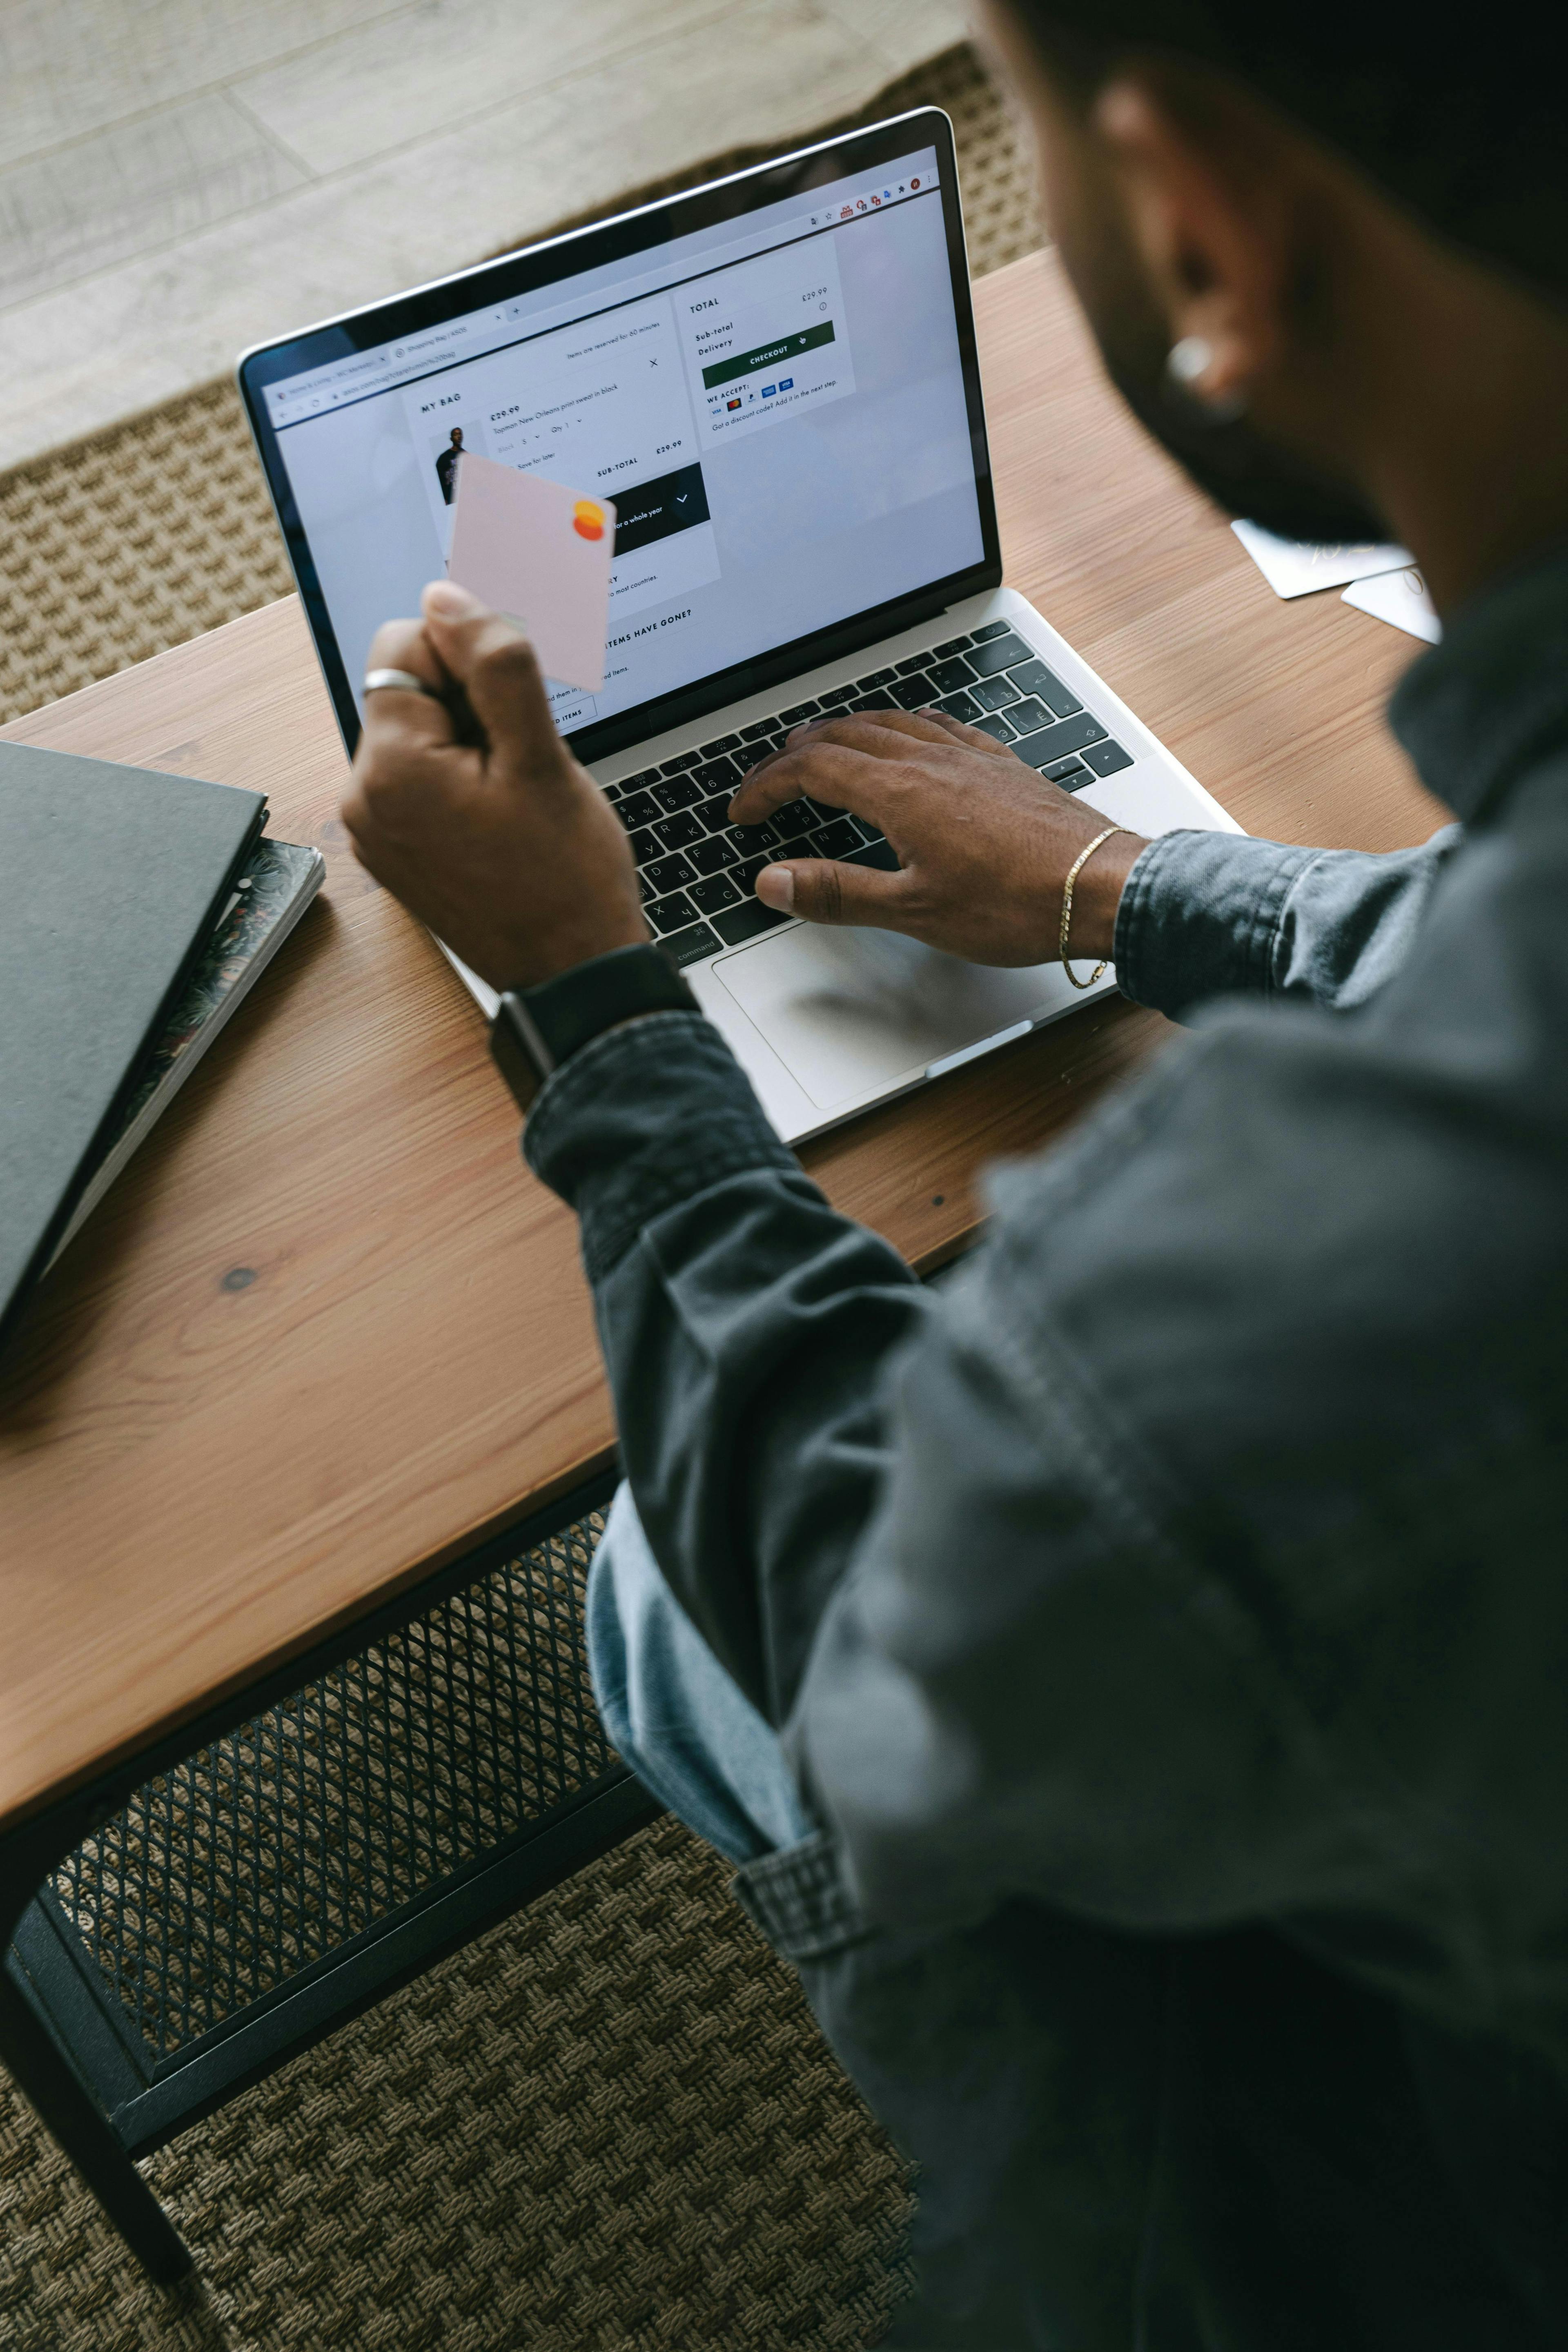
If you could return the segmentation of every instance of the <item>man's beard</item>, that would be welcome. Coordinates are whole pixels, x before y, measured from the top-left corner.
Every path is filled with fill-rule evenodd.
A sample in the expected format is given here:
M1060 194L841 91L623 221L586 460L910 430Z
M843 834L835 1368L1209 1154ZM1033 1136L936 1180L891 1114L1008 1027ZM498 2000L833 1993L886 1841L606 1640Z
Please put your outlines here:
M1200 402L1169 378L1163 332L1154 318L1123 318L1111 324L1097 319L1092 323L1109 376L1137 418L1206 495L1229 515L1251 520L1279 537L1321 544L1387 541L1389 528L1352 486L1338 482L1261 437L1244 419L1219 423L1206 415Z

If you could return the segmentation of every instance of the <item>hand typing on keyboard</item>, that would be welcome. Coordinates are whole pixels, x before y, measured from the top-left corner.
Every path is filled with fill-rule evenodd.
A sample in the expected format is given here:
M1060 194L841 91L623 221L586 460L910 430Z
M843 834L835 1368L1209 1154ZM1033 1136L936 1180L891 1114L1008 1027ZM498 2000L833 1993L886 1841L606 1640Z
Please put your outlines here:
M1055 957L1066 873L1108 821L991 735L944 712L861 709L798 728L745 779L729 812L738 824L771 826L785 836L784 855L759 870L753 887L764 904L812 921L889 928L973 961L1001 966L1031 964ZM1097 851L1075 885L1070 953L1087 960L1110 957L1122 884L1144 841L1119 834ZM841 825L857 849L867 830L885 835L889 855L846 863L830 820L835 811L849 811L862 829ZM793 821L804 804L815 832Z

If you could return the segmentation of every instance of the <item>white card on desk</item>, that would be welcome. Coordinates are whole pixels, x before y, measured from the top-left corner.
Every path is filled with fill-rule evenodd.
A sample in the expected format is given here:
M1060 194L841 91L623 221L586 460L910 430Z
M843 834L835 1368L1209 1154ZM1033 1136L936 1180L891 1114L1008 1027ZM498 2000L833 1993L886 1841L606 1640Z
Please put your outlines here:
M1235 520L1231 528L1279 596L1287 599L1408 566L1412 561L1409 551L1396 545L1374 543L1318 544L1284 540L1249 521Z
M448 574L456 583L519 623L528 635L548 679L595 692L604 685L610 574L615 538L615 504L470 452L458 465Z
M1439 641L1442 634L1441 622L1430 600L1422 574L1415 567L1361 581L1346 589L1342 600L1432 645Z

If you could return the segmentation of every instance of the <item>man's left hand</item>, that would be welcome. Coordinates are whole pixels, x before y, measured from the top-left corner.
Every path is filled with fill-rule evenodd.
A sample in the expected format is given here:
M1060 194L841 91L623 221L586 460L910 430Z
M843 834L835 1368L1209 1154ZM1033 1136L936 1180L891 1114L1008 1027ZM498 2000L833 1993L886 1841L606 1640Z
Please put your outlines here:
M472 970L500 992L535 985L592 957L648 939L629 840L611 804L556 733L537 660L521 632L448 582L425 591L423 621L390 621L375 636L367 667L401 668L426 681L445 701L409 689L382 688L366 697L365 721L342 814L361 862ZM464 697L482 741L460 741L451 705Z

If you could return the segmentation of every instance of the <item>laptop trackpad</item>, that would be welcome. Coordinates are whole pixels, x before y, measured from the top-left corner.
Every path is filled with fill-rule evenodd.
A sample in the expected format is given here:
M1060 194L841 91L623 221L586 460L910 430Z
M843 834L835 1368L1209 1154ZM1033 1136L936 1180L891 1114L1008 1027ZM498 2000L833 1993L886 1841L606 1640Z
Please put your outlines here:
M816 1105L824 1109L921 1073L926 1066L1042 1012L1050 1002L1050 966L999 971L975 966L889 931L792 926L717 961L711 970Z

